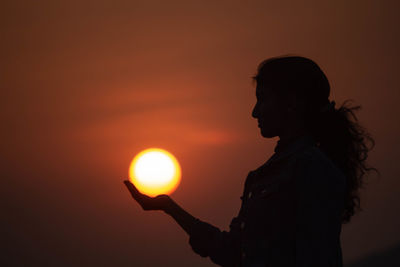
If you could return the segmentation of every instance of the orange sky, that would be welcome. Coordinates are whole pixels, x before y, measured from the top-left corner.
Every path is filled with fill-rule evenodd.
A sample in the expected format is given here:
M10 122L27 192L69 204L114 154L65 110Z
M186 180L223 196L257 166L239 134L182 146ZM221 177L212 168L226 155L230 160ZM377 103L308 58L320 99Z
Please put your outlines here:
M143 212L132 199L121 181L127 177L129 164L135 154L148 147L161 147L173 153L182 166L182 182L172 198L192 214L223 229L227 229L231 218L238 213L244 180L249 171L255 169L271 156L277 139L263 139L251 114L255 99L255 89L250 78L262 60L272 56L293 53L312 58L326 73L332 85L331 99L339 104L349 97L364 108L359 113L360 122L375 136L377 146L370 156L370 163L381 170L382 179L371 177L363 194L364 211L343 229L342 241L345 262L351 262L400 242L400 208L398 155L399 115L399 36L398 1L253 1L3 1L1 9L1 57L0 70L2 134L1 142L2 152L1 206L3 213L0 224L7 263L61 266L214 266L211 262L191 252L187 236L172 219L160 212Z

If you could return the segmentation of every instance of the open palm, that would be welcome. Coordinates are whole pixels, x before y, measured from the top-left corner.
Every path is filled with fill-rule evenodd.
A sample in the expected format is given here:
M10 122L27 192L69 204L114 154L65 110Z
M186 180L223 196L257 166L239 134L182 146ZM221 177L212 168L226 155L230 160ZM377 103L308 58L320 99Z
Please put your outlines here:
M155 197L150 197L144 194L140 193L138 189L128 180L125 180L124 183L126 185L132 196L140 205L143 209L144 210L165 210L171 202L171 198L168 195L162 194Z

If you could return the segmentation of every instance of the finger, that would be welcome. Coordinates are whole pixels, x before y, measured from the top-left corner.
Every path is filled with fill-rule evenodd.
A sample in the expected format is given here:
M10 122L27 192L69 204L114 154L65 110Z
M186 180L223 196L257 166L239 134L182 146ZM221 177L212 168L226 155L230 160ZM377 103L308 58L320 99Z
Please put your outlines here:
M127 187L131 194L134 198L138 198L142 195L138 190L130 181L126 180L125 179L124 183Z

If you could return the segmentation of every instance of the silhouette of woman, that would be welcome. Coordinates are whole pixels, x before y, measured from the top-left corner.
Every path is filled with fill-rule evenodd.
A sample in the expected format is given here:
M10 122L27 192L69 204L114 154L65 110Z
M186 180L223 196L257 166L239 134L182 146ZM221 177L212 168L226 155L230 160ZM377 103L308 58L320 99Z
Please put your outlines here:
M353 111L358 110L361 106L349 107L346 100L340 108L335 108L335 101L329 101L330 85L325 75L316 63L309 59L297 56L281 56L262 61L255 76L257 101L251 115L257 119L262 137L269 138L279 136L279 140L270 159L258 168L249 172L244 184L241 207L237 216L232 219L229 231L223 231L194 217L185 211L167 195L160 195L153 198L142 194L128 181L124 181L133 197L144 210L161 210L173 217L189 236L189 242L194 252L204 257L210 257L211 261L221 266L271 266L332 267L343 266L340 236L342 224L349 222L351 218L360 208L359 189L367 172L376 169L366 166L367 153L374 147L374 141L366 131L358 123Z

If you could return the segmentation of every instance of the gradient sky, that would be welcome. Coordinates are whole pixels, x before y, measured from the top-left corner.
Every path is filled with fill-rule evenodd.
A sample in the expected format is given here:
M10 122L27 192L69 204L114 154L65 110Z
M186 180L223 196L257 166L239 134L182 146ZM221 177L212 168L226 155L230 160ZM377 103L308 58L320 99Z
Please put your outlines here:
M363 108L358 114L360 123L368 129L377 142L370 156L370 164L381 170L382 178L371 175L362 193L363 211L343 228L342 243L345 263L353 262L400 243L400 170L398 165L400 100L399 63L400 34L398 12L400 5L398 1L319 1L151 1L49 1L2 1L0 12L1 53L0 76L2 129L1 134L1 211L2 260L9 264L31 266L214 266L209 259L202 258L191 251L187 236L172 219L161 212L144 212L131 198L122 181L128 174L129 163L137 152L149 147L162 147L178 157L182 168L182 181L177 191L172 194L173 199L193 215L223 229L228 229L229 223L239 210L244 181L249 171L257 168L271 156L277 139L263 139L251 112L255 102L255 87L251 80L260 62L269 57L292 53L308 57L316 61L328 76L332 87L331 98L339 105L346 99L352 99Z

